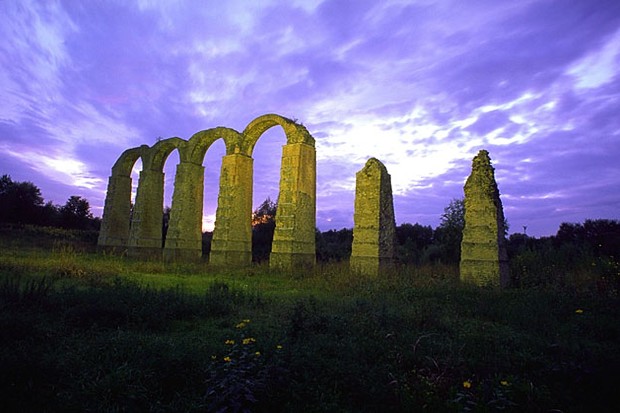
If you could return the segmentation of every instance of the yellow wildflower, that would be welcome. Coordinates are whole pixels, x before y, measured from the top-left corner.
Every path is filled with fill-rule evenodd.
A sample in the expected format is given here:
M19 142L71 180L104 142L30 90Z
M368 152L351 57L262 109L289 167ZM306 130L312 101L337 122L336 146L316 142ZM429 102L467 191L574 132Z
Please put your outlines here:
M250 319L245 319L243 320L242 321L242 322L248 324L246 323L250 323Z
M574 311L576 312L574 313L578 314L582 314L584 312L583 309L578 309Z
M255 354L256 356L260 356L262 354L258 351L256 351Z
M471 388L472 384L469 380L467 380L463 382L463 386L466 390L467 389Z
M244 338L242 342L244 346L245 345L247 345L255 342L257 341L253 338Z
M500 384L503 386L508 386L509 384L510 383L506 380L502 380L501 382L500 380Z
M282 345L277 345L276 348L278 349L282 349L283 348Z
M244 328L246 325L246 323L244 322L242 322L236 325L237 330L238 329Z
M231 362L231 357L227 356L222 359L226 362Z
M235 341L230 339L229 339L225 341L225 344L228 345L234 345L235 343Z

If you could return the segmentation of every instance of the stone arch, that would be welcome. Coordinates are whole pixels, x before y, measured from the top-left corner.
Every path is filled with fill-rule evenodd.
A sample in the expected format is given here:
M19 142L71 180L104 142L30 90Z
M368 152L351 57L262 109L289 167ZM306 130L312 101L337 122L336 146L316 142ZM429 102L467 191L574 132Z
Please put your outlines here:
M163 209L163 166L170 153L175 149L179 151L180 162L177 166L168 232L163 252L166 259L199 259L202 251L202 211L204 188L204 156L211 145L219 139L224 139L227 154L223 157L211 259L214 264L249 264L251 260L251 222L253 179L253 150L259 138L270 128L279 125L285 132L287 144L283 147L276 227L270 262L272 267L283 268L315 265L316 181L316 162L315 141L304 126L278 115L268 114L255 119L240 133L230 128L218 127L196 133L186 141L177 137L163 140L150 147L145 145L126 151L115 164L109 186L99 246L129 246L131 254L143 256L161 254L161 224ZM133 223L129 226L131 186L130 171L139 156L143 161L143 170L140 175ZM123 214L126 224L120 222Z
M314 147L315 143L314 139L303 125L299 124L292 120L275 114L266 114L255 119L247 125L243 132L243 141L241 145L241 149L242 153L252 156L253 150L259 138L270 128L278 125L282 127L286 136L287 144L303 143Z
M284 131L287 141L282 151L281 169L276 224L270 257L270 267L288 269L294 267L315 265L316 185L316 156L314 139L303 125L284 117L272 113L255 118L244 130L241 145L241 154L249 158L244 167L246 173L240 177L238 185L244 188L248 198L243 199L245 210L237 212L239 217L246 217L249 234L249 256L246 260L251 261L251 230L249 219L251 215L252 193L252 154L258 139L270 128L279 125Z
M179 148L180 163L177 167L168 232L164 249L164 257L168 260L186 259L193 260L201 259L202 251L202 214L204 190L204 169L202 165L206 152L217 140L223 139L226 149L226 156L238 153L242 136L239 132L233 129L222 127L217 127L195 133L192 137ZM222 197L222 188L220 192L218 197ZM224 169L224 162L221 168Z
M128 252L130 256L145 257L157 257L161 255L164 188L164 165L171 152L183 146L187 141L177 137L173 137L159 141L151 147L143 148L142 155L143 168L140 174L139 181L131 223L128 244Z
M109 177L100 231L98 241L98 248L105 250L118 250L123 251L127 248L130 230L131 202L131 193L132 185L131 172L138 159L142 157L144 152L149 148L146 144L142 146L128 149L123 152L113 166L111 176Z
M206 153L213 143L220 139L224 141L227 155L239 152L241 143L243 136L237 131L233 129L224 127L217 127L201 131L196 133L189 139L187 144L180 155L182 155L181 162L190 162L202 165Z

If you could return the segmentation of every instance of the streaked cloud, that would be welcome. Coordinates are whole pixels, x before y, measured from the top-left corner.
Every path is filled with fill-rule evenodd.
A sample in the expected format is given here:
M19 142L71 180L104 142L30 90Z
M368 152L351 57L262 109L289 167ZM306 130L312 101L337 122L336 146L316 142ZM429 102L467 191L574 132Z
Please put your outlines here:
M4 97L0 102L0 158L14 179L28 179L40 185L45 198L60 203L78 191L100 209L110 168L125 148L154 143L158 137L178 136L186 139L199 130L224 125L241 131L254 117L271 112L301 120L317 140L318 181L317 222L322 229L352 226L355 174L372 155L385 163L392 177L398 221L437 225L444 206L460 196L473 156L481 148L490 150L508 218L515 230L526 224L531 235L553 234L562 220L575 221L599 217L616 218L620 191L619 142L620 77L620 3L601 0L500 2L487 0L343 1L195 1L173 2L159 0L93 2L25 1L0 2L0 84ZM261 139L256 157L255 205L268 196L276 199L283 134L275 128ZM222 148L216 146L206 154L205 217L214 214ZM166 165L166 205L170 202L174 165Z

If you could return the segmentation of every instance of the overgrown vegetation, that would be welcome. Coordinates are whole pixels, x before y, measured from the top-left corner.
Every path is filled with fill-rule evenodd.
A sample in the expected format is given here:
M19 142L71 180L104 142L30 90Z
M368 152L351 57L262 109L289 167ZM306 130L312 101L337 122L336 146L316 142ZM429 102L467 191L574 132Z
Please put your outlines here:
M84 230L98 230L100 226L100 219L93 217L88 201L80 196L70 196L65 205L54 205L50 200L45 204L39 188L31 182L20 182L14 181L7 174L0 176L0 224L26 224Z
M615 411L620 363L620 303L616 290L596 288L601 276L597 267L577 260L595 252L584 244L585 238L574 237L574 246L590 252L582 256L568 249L556 260L527 261L527 269L532 276L517 289L501 291L459 285L457 266L438 263L397 267L375 279L349 274L346 262L319 265L313 273L274 274L260 264L245 270L213 270L202 264L165 264L159 261L141 262L91 252L96 239L89 233L14 227L4 227L0 234L0 411L235 411L296 412L515 411ZM576 275L548 283L542 270L569 256ZM546 239L541 246L528 244L512 254L536 254L554 243ZM612 257L606 249L599 257Z

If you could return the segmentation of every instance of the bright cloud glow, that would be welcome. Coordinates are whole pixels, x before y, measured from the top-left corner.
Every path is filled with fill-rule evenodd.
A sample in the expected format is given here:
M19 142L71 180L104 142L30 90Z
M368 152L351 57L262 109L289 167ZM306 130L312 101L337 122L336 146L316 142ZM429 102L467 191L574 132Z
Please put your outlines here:
M208 215L203 215L202 220L202 230L203 232L207 231L209 232L213 231L215 223L215 214L212 214Z
M76 187L90 189L99 187L104 183L103 179L93 176L87 170L87 166L82 162L78 160L64 157L59 158L34 152L16 152L9 148L2 148L4 152L20 160L33 169L45 174L50 178L58 182L72 185Z
M576 88L595 88L611 81L618 72L618 67L620 67L620 30L618 30L603 47L589 54L574 65L567 72L577 78Z

